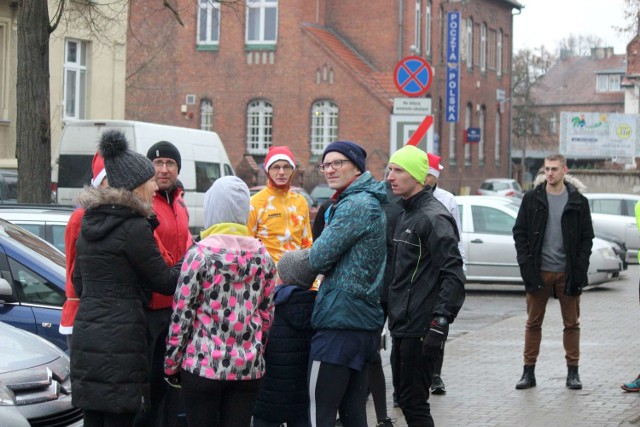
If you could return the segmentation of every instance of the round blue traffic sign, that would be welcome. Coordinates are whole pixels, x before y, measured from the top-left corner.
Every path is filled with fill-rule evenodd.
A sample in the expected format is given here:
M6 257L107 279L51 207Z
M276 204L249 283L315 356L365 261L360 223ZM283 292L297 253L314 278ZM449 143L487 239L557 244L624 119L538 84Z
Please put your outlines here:
M406 96L420 96L427 92L431 85L433 74L430 64L423 58L416 56L410 56L402 59L396 66L394 73L394 82L397 89Z

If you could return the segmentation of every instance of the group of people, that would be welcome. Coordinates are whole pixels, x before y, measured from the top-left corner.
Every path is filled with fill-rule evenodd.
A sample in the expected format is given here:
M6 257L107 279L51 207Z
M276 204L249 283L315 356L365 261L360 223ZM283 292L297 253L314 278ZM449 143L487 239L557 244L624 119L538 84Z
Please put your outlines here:
M367 426L366 399L372 393L379 427L392 426L386 410L385 381L380 360L380 334L386 321L391 334L394 395L409 426L433 426L428 394L445 392L440 370L449 328L465 301L465 270L459 217L453 196L436 185L441 168L439 157L409 145L390 155L386 182L378 182L366 168L366 150L351 141L337 141L327 145L318 168L335 194L322 210L312 232L306 199L290 190L297 166L289 147L272 146L263 161L268 185L251 198L246 183L233 175L217 179L204 198L204 230L193 240L188 227L188 213L177 183L181 160L176 146L163 140L153 145L145 156L130 150L125 136L117 130L103 133L92 165L93 179L77 198L80 205L67 226L67 296L60 330L69 337L74 405L83 409L86 426L174 426L182 406L189 426L335 426L338 416L343 426ZM513 233L527 291L528 319L525 338L525 371L517 389L535 386L534 369L545 305L550 294L560 298L565 326L569 388L581 388L577 370L579 351L578 295L585 284L592 236L588 206L572 184L564 183L565 161L560 157L545 160L546 181L526 195Z

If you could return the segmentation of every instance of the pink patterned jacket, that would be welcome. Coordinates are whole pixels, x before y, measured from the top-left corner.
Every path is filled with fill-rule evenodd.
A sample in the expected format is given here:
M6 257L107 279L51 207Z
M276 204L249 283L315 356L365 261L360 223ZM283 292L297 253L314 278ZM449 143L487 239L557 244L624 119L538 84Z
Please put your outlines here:
M218 224L207 230L208 236L190 248L185 256L173 302L173 313L168 335L165 365L165 374L172 375L182 369L205 378L217 380L250 380L260 378L264 375L264 347L273 317L273 301L276 269L274 263L264 246L259 240L248 236L246 227L235 224Z

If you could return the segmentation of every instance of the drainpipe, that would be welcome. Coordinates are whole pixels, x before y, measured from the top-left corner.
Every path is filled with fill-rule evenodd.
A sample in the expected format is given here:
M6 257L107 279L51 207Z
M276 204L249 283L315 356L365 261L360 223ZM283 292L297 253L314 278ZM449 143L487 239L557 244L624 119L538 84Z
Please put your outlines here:
M403 0L399 0L399 7L398 11L399 15L398 24L398 61L402 59L403 43Z
M512 179L512 140L513 130L512 115L514 106L514 102L510 102L509 111L509 128L508 151L508 177ZM510 54L510 62L511 69L509 70L510 76L510 99L513 100L513 48L514 50L513 41L514 40L513 33L514 24L513 21L513 16L521 15L521 9L518 9L518 13L512 14L512 30Z

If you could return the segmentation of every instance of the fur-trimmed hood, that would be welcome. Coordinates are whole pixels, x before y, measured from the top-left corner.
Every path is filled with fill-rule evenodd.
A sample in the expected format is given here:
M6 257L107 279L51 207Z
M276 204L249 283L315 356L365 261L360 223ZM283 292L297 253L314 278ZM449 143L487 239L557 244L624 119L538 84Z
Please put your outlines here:
M78 203L87 210L103 205L119 205L128 208L144 217L150 217L153 213L153 205L145 202L131 191L123 189L107 188L96 188L85 186L78 197Z
M153 214L152 204L146 203L131 191L121 189L105 188L107 189L85 187L78 198L80 205L86 209L82 223L81 230L82 237L88 241L98 241L104 239L124 223L135 218L152 222Z
M584 193L587 189L586 185L582 183L579 179L569 174L565 174L564 181L569 183L573 185L580 193ZM534 188L543 183L547 181L544 173L537 175L533 183Z

